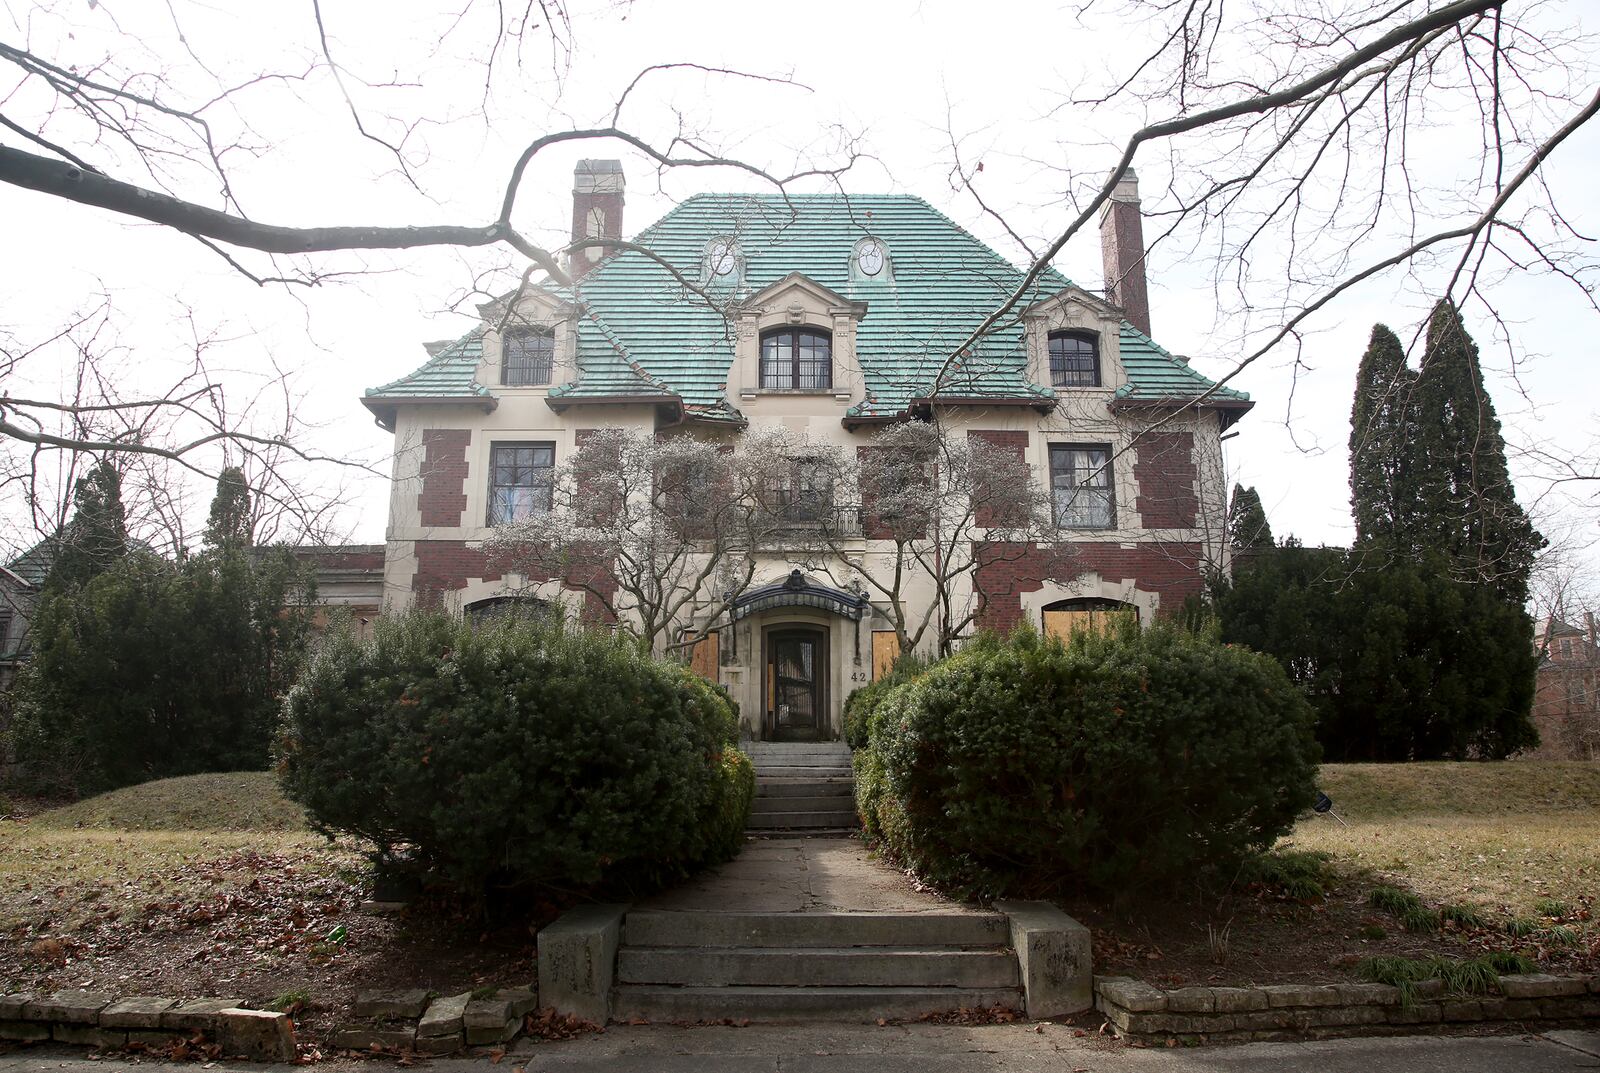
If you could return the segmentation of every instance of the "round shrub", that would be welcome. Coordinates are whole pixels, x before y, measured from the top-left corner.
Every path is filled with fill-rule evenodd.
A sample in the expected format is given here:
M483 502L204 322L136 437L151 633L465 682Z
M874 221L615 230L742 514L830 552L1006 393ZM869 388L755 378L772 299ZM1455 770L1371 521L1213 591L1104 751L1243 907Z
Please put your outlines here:
M753 769L735 748L736 718L728 698L679 665L651 660L626 640L517 621L471 627L436 612L380 619L370 641L339 631L330 634L286 700L277 751L280 781L322 831L351 833L372 842L383 860L403 849L436 876L469 893L510 886L570 890L607 883L643 887L671 880L736 852L753 791Z
M1076 636L1070 648L1031 633L975 644L891 693L875 712L872 740L857 768L870 776L861 803L866 825L901 860L943 889L977 895L1048 893L1068 888L1117 889L1215 870L1226 873L1246 857L1271 845L1312 802L1317 751L1309 706L1278 665L1267 657L1160 626L1142 632L1130 625L1101 636Z

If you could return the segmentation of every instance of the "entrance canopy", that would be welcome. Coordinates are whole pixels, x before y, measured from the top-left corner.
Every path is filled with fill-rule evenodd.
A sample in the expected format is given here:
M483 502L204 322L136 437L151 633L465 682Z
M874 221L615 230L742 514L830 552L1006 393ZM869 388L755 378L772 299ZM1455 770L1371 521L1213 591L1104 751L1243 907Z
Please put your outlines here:
M785 580L748 591L735 599L730 608L730 619L737 621L752 614L779 608L801 607L818 609L859 622L863 617L869 605L866 595L812 582L796 569Z

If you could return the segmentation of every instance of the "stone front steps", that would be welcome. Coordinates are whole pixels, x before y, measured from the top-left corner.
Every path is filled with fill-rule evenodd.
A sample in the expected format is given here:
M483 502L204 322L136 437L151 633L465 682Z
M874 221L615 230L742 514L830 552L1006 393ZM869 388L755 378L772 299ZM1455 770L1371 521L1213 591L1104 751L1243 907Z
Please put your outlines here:
M1008 919L1001 913L941 912L720 913L632 911L624 918L612 1002L613 1019L663 1022L745 1020L768 1022L824 1020L870 1022L882 1018L910 1018L966 1007L1024 1007L1016 955L1012 948Z
M744 745L756 769L756 795L746 829L758 833L818 833L848 831L857 828L850 751L843 742L810 743L749 742Z

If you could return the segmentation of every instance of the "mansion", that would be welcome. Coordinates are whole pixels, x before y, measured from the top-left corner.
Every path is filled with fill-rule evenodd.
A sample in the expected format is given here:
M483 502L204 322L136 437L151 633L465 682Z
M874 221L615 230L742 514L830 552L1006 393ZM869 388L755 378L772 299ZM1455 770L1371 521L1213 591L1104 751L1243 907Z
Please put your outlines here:
M760 429L782 429L792 442L853 453L869 449L879 431L906 422L937 422L944 435L981 441L1026 464L1050 502L1051 540L1022 542L948 591L913 577L899 592L910 605L941 599L972 607L972 626L1006 629L1024 620L1049 631L1118 608L1150 620L1200 590L1205 569L1227 569L1221 438L1251 404L1244 394L1215 385L1151 339L1137 183L1130 171L1102 215L1105 291L1089 292L1049 269L1033 280L921 199L903 195L697 194L624 243L624 177L617 161L581 161L573 192L571 286L534 283L482 308L483 322L460 339L430 346L426 363L361 399L396 442L390 511L382 563L385 608L440 604L469 616L493 613L513 600L536 601L582 619L627 619L626 607L597 605L593 584L514 573L484 547L499 529L553 509L561 467L599 429L736 444ZM801 558L779 534L755 550L750 582L724 599L710 590L684 601L676 635L693 637L694 668L730 690L750 738L837 739L844 697L892 663L899 639L883 592L851 578L886 553L882 534L856 516L861 504L827 491L829 518L852 517L820 570L814 548ZM809 495L800 450L788 503ZM1017 296L1008 313L980 334L985 318Z

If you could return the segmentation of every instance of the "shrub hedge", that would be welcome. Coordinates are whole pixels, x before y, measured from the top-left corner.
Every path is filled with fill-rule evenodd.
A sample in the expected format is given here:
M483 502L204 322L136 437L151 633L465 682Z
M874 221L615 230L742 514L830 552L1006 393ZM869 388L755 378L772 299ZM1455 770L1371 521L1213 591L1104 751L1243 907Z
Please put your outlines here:
M1141 631L1131 623L1101 636L1075 636L1071 648L1024 630L1008 639L982 638L909 682L896 686L872 707L866 746L856 754L858 804L866 832L931 883L956 893L984 896L1047 893L1069 888L1115 890L1214 870L1227 875L1251 854L1268 848L1312 802L1317 753L1309 705L1271 658L1161 625Z
M323 831L351 833L371 842L384 860L403 848L433 875L466 892L522 886L564 891L601 885L648 888L734 855L740 843L755 784L750 760L736 749L737 718L729 698L679 665L650 659L625 639L565 630L560 624L509 621L472 627L437 612L380 619L370 640L359 640L346 630L330 634L287 699L277 749L279 780Z

